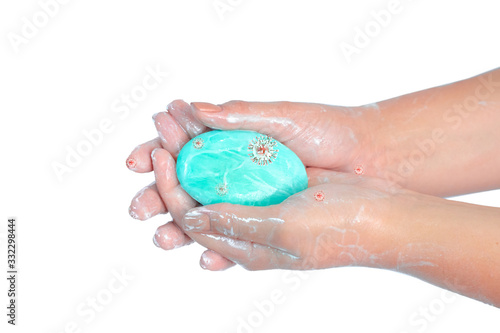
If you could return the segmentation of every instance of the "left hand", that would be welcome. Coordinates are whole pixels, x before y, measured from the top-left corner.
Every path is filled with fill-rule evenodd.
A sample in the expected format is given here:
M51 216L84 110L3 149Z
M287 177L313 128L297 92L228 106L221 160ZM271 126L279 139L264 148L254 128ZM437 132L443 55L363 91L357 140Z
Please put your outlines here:
M386 249L390 241L385 239L387 234L386 222L397 217L398 209L402 207L414 193L384 180L341 173L315 168L308 168L309 188L290 197L280 204L266 207L243 206L224 203L205 206L192 209L177 223L197 242L249 270L257 270L278 268L289 269L308 269L352 265L386 267L394 264L392 260L395 249ZM192 200L177 182L174 160L164 149L156 149L153 153L153 161L157 187L165 202ZM210 258L202 256L201 265L212 270L218 270L210 266Z

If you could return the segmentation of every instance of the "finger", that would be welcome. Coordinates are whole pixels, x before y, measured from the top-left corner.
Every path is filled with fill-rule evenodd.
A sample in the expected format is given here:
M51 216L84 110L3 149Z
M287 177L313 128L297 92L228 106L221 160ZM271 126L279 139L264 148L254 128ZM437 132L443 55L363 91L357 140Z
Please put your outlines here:
M185 234L175 223L171 221L159 227L156 231L153 237L153 241L156 246L161 248L165 250L169 250L181 247L185 245L191 244L193 242L190 237Z
M323 184L337 182L341 182L344 184L354 184L360 182L360 178L359 176L347 173L333 171L320 168L308 167L306 170L308 178L308 187L311 187Z
M175 100L168 105L167 109L169 113L177 122L190 138L196 137L206 131L207 127L204 125L197 119L193 116L191 106L187 103L182 100Z
M384 191L391 190L397 191L401 187L390 180L342 172L333 171L319 168L308 167L306 170L308 177L308 188L323 184L331 183L335 183L342 186L359 184L357 185L366 184L368 180L370 185L378 188Z
M217 204L194 208L187 212L183 219L182 227L186 231L201 233L221 234L229 237L258 243L276 248L283 248L284 244L281 240L285 222L280 212L280 205L267 206L263 207L247 206L237 205L225 203Z
M204 269L212 271L220 271L225 270L235 265L235 263L229 260L222 256L218 253L212 250L207 250L202 253L200 260L200 266Z
M282 102L267 102L269 103L257 102L232 101L227 103L219 105L197 102L191 103L194 116L207 126L215 129L232 130L250 130L269 135L283 143L287 142L311 126L311 119L317 118L310 115L317 113L320 114L324 107L318 104Z
M146 220L150 218L159 214L163 214L167 212L166 208L159 194L155 183L154 182L140 190L133 198L129 207L129 214L134 218L140 220Z
M158 134L160 138L162 147L167 150L175 159L179 153L181 149L190 139L188 135L171 115L167 112L159 112L153 116L153 118Z
M152 157L156 182L160 195L168 210L178 225L182 225L181 221L187 211L197 206L199 204L188 195L180 185L177 178L175 170L175 162L170 154L165 149L155 149L152 153ZM187 232L188 236L202 245L206 244L206 237L200 234L192 233Z
M202 234L204 237L204 246L218 253L248 270L253 270L274 269L278 268L285 269L306 269L311 267L306 267L303 260L297 257L283 251L263 245L219 235L209 234Z
M151 140L136 147L131 153L127 159L126 162L127 167L134 172L143 173L152 171L151 154L152 151L157 148L161 148L160 138L156 138Z
M182 218L189 209L196 207L198 203L186 193L179 183L176 175L175 162L172 156L163 148L153 150L152 156L155 178L159 194L173 218L177 222L182 222Z
M167 107L176 117L179 121L173 118L169 113L163 112L157 114L153 117L158 134L161 140L162 147L166 149L165 154L170 153L170 159L165 155L169 163L170 169L162 173L163 168L159 166L155 173L156 178L160 179L160 186L163 196L160 196L167 207L174 207L170 212L174 220L178 217L182 218L186 210L195 207L198 203L187 194L178 183L172 156L177 157L181 148L191 139L190 135L195 136L208 129L194 118L191 111L191 107L186 103L182 101L175 101ZM187 244L187 240L191 241L188 235L181 236L178 228L169 236L168 232L174 230L171 228L163 230L160 226L158 233L165 236L174 238L179 240L175 243L179 246ZM220 256L212 258L214 266L227 266L228 260ZM163 175L157 178L158 173ZM165 177L168 171L169 176Z
M193 118L190 105L180 100L170 103L167 109L173 112L174 117L167 112L162 112L155 115L153 117L158 134L160 138L162 147L166 149L175 159L179 153L181 148L190 140L190 133L194 134L207 128L198 121ZM181 195L180 198L186 197Z

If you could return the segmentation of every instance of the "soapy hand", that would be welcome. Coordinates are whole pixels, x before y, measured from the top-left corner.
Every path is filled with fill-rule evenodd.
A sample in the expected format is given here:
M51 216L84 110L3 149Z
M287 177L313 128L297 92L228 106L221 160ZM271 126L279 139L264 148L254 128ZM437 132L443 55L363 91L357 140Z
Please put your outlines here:
M336 172L317 168L307 168L308 188L288 198L280 204L262 207L246 206L223 203L198 207L185 211L185 207L193 206L193 201L177 182L174 159L164 149L155 149L152 155L158 190L168 207L173 206L172 215L179 216L184 212L184 217L175 221L194 240L210 250L202 255L200 263L203 268L211 270L222 270L236 263L249 270L280 269L315 269L342 266L360 266L381 268L406 273L442 287L480 300L500 307L500 294L498 287L500 248L498 241L500 236L500 209L455 202L414 192L403 188L396 184L381 179Z
M307 168L309 188L290 197L280 204L264 207L241 206L225 203L185 209L196 204L177 182L174 159L166 150L158 148L153 151L152 156L157 188L177 224L195 241L209 249L202 256L200 262L202 267L211 270L222 270L236 263L250 270L271 269L310 269L352 265L388 269L411 275L442 287L500 307L500 294L498 287L500 248L500 209L466 204L417 193L381 179L342 173L315 168ZM176 240L166 239L161 241L176 245L183 235L179 228Z
M168 106L169 113L160 113L153 117L160 137L135 148L127 162L129 169L139 172L155 171L156 182L146 187L133 199L130 210L132 216L142 220L169 211L174 221L158 228L154 239L156 244L165 249L172 249L195 241L208 248L201 258L201 267L211 270L222 270L237 263L249 269L289 268L294 269L322 268L345 265L356 265L385 268L408 274L453 291L500 307L500 294L498 287L500 248L500 212L498 208L480 206L446 200L438 197L500 188L498 147L500 134L496 129L500 115L498 111L500 70L495 70L463 81L406 95L372 105L351 108L299 103L260 103L230 102L219 106L203 103L194 103L190 106L182 101L175 101ZM252 130L269 135L291 148L308 168L309 188L290 197L280 204L266 207L252 207L226 204L219 204L200 207L178 184L175 169L175 160L181 148L191 138L211 128L229 130ZM465 105L466 113L461 105L480 93L482 100L474 105ZM458 114L468 119L464 123Z
M308 269L352 265L386 267L393 253L387 250L382 239L386 233L384 229L387 221L394 213L393 205L397 205L399 196L410 192L402 189L398 186L379 179L346 174L315 168L308 168L309 188L290 197L280 204L263 207L246 206L223 203L198 207L187 211L182 219L175 219L177 224L198 243L212 250L209 257L206 253L201 258L201 266L214 271L221 268L220 263L214 263L213 251L249 270L282 268L289 269ZM158 189L167 205L173 207L172 215L178 215L183 208L192 204L192 200L177 182L174 159L164 149L154 149L153 154L154 171Z
M168 112L160 112L154 116L155 122L159 137L136 147L127 160L127 166L132 170L138 172L150 172L153 168L151 154L155 148L164 148L175 159L183 145L192 138L212 128L229 130L234 129L254 130L269 135L285 144L295 152L306 166L329 168L336 170L354 172L355 164L354 160L360 155L359 148L363 142L369 140L368 120L374 118L377 110L372 107L356 108L338 107L315 104L282 102L270 103L252 103L236 101L217 106L205 103L194 103L190 106L183 101L177 100L168 105ZM133 200L129 209L131 216L144 221L153 216L166 213L168 205L163 202L154 182L137 193ZM167 250L191 243L191 239L178 228L175 223L170 222L158 228L154 238L155 244ZM214 267L227 267L232 264L212 251L207 251L204 256L209 256ZM174 214L171 206L169 210L175 222L182 218L184 212L194 207L197 203L193 201L187 205Z

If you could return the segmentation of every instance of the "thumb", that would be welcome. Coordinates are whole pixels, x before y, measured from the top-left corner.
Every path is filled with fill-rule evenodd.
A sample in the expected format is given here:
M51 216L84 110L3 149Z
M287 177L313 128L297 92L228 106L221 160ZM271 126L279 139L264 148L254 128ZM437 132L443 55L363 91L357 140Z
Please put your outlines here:
M279 205L267 206L247 206L224 203L210 205L199 207L189 210L183 218L182 225L186 232L207 234L211 234L215 233L241 240L260 243L260 244L278 248L282 246L279 241L282 231L284 220L280 215Z
M283 143L295 137L306 128L310 126L311 113L319 112L319 105L304 103L280 102L257 102L232 101L218 105L207 103L197 102L191 103L193 114L197 119L205 125L213 129L230 130L247 130L256 131L263 134L269 135ZM309 123L305 120L309 119Z

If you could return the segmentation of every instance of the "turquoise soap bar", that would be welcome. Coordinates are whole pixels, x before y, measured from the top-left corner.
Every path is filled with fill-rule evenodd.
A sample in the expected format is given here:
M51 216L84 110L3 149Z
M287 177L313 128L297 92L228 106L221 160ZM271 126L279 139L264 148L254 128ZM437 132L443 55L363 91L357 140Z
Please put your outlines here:
M225 202L244 205L259 206L278 204L290 196L307 188L308 180L305 168L301 161L295 153L285 146L271 137L251 131L224 131L214 130L202 134L194 138L183 147L178 157L176 171L180 184L188 194L203 205Z

